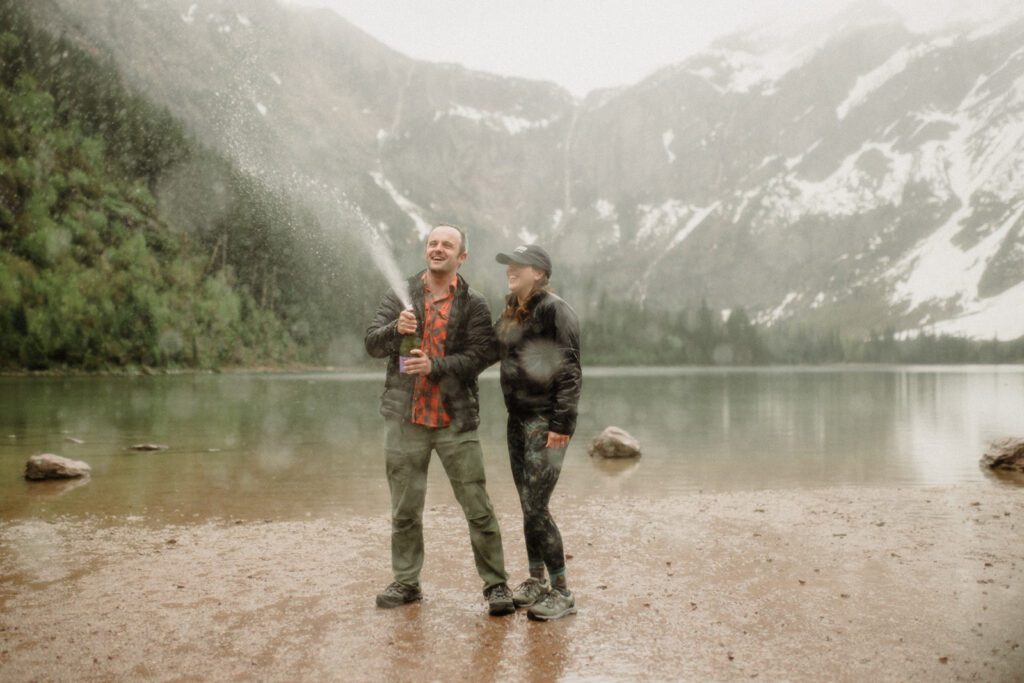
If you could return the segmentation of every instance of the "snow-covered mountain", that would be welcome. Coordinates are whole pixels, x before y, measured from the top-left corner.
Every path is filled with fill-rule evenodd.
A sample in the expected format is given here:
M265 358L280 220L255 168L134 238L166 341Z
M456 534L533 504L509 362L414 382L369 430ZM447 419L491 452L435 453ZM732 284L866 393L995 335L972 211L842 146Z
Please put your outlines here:
M913 35L892 15L854 11L802 41L735 36L628 89L587 99L575 139L576 217L571 228L605 246L607 261L618 261L627 245L632 267L622 270L622 286L661 305L698 291L716 302L738 302L754 309L765 322L794 317L863 328L888 324L907 330L924 328L981 337L1024 335L1024 22L1019 19L982 27L959 26L931 35Z
M32 10L53 29L112 55L126 76L189 123L200 137L226 151L254 173L285 187L340 187L401 247L414 243L432 220L455 220L472 228L475 254L537 238L555 251L559 287L592 314L603 295L629 297L655 308L674 308L704 299L719 307L745 306L763 321L794 319L856 331L889 326L1005 338L1024 336L1024 18L1012 16L986 25L956 25L928 34L914 33L876 2L856 4L837 17L797 26L769 26L723 38L703 51L630 87L595 92L579 102L556 85L481 74L458 66L418 62L389 49L330 12L282 6L271 0L121 0L47 0ZM470 272L494 276L486 256Z

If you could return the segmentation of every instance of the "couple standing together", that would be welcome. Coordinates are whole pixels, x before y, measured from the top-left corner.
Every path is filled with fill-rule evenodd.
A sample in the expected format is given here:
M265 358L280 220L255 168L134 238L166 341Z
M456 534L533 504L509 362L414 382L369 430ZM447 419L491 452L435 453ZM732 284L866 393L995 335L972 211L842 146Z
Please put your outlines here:
M582 380L578 321L572 308L546 288L552 269L550 258L538 245L519 246L509 254L497 254L496 261L506 265L509 291L504 311L493 326L487 302L457 272L468 256L466 233L459 227L440 224L428 234L425 253L427 269L409 279L413 308L407 311L393 291L384 296L364 339L369 355L389 359L380 413L386 418L385 452L392 513L391 556L395 581L376 597L378 607L395 607L421 599L419 578L424 556L422 522L428 467L432 451L436 451L467 520L475 562L491 615L512 614L516 607L529 607L528 616L543 621L576 613L575 600L567 585L561 535L547 508L575 425ZM483 456L477 433L479 423L478 374L499 358L502 390L508 412L507 438L510 462L523 513L529 577L510 593L498 523L485 487ZM402 337L414 334L421 343L400 366L399 353Z

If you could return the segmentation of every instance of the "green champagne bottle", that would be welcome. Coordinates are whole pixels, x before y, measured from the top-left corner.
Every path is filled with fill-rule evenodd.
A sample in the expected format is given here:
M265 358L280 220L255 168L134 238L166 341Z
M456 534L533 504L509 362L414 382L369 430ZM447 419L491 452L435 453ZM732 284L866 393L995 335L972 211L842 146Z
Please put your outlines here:
M411 334L403 335L400 343L399 356L399 373L406 373L406 363L412 356L411 352L415 349L419 349L421 345L421 336L419 333L419 327L417 324L417 333Z

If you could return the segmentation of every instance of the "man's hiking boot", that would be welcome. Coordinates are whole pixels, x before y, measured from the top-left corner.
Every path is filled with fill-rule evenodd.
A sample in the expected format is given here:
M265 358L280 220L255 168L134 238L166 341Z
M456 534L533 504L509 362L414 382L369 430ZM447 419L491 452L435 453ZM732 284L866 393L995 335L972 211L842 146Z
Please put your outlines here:
M546 579L538 579L534 577L529 577L513 590L512 594L512 598L516 607L528 607L533 605L544 597L551 589L550 582Z
M561 618L576 613L575 601L572 593L568 591L564 593L557 589L551 589L541 601L530 607L527 614L530 619L545 621Z
M512 595L505 583L493 586L484 593L488 601L489 613L492 616L501 616L514 613L515 609Z
M385 590L376 596L376 605L381 608L392 608L423 599L422 594L418 587L410 587L397 582L393 582L384 589Z

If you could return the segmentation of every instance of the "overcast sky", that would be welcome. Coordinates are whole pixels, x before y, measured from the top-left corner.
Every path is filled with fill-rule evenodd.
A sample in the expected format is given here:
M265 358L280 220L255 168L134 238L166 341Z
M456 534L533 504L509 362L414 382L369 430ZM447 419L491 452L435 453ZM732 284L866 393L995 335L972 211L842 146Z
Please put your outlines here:
M593 88L634 83L660 67L677 62L704 47L716 37L774 20L834 12L852 0L290 0L304 4L330 7L370 34L399 51L418 59L459 63L474 69L557 82L580 97ZM892 0L888 3L905 17L912 29L921 30L964 18L990 18L1012 4L1006 0Z

